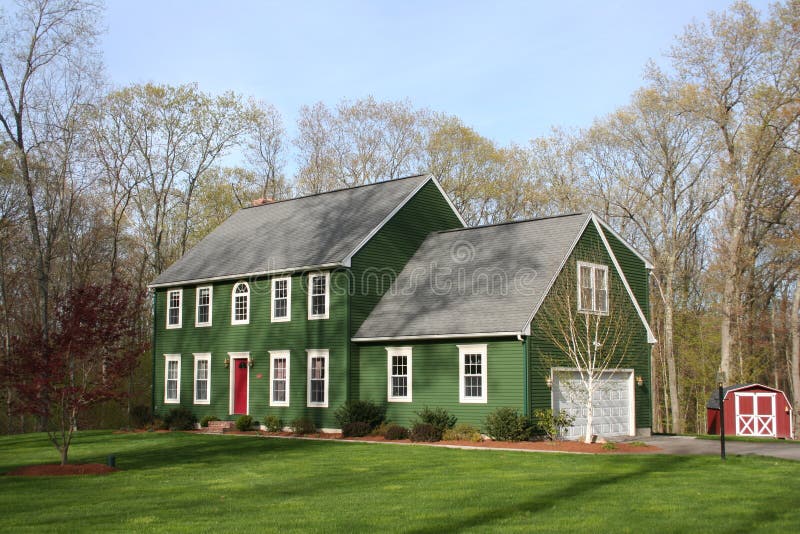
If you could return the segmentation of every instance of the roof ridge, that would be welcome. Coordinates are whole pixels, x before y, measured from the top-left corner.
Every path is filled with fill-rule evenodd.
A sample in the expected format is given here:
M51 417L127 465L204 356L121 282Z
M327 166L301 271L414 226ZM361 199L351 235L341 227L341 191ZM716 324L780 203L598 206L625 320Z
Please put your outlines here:
M552 219L563 218L583 215L588 216L590 212L572 212L574 213L569 213L538 217L495 223L451 229L439 231L435 233L441 234L486 228L524 223L534 222Z
M316 197L333 193L337 193L346 191L389 183L419 177L428 176L427 172L418 174L388 179L371 183L339 188L333 190L320 192L302 196L278 200L258 205L253 205L242 207L242 210L268 206L280 203Z

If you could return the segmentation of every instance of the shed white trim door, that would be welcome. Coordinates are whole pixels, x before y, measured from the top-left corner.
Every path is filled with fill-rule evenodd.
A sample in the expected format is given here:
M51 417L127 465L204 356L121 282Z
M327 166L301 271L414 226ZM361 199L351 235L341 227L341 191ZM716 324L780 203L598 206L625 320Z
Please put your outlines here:
M626 369L606 372L601 375L602 385L593 393L593 434L606 437L635 435L634 379L632 370ZM585 435L586 419L585 389L581 387L579 371L573 369L555 368L552 374L552 405L554 413L563 410L576 418L572 426L568 428L565 435L566 439L577 439Z
M776 437L776 393L762 392L735 392L736 434L743 436L753 436Z

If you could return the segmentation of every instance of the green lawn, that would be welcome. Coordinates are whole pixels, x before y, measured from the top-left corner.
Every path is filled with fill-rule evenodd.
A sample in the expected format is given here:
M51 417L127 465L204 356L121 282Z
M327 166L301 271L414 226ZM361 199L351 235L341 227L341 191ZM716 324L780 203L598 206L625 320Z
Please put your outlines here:
M400 531L433 532L463 530L670 532L794 531L800 521L800 462L752 457L731 457L724 463L715 457L577 455L366 444L184 434L112 434L105 432L80 432L70 455L73 462L104 462L107 454L116 453L119 472L104 476L30 478L0 476L0 500L3 512L3 531L290 531ZM57 461L56 453L41 434L0 437L0 473L22 465Z
M726 432L725 440L728 441L753 442L758 443L785 443L789 444L800 445L800 441L772 438L728 435ZM699 434L694 436L698 439L720 441L720 435Z

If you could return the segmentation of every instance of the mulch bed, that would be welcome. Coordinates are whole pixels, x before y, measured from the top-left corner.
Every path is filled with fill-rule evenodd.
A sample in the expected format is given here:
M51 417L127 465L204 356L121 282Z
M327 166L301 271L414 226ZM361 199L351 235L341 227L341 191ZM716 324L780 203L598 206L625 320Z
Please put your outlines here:
M90 463L88 464L69 464L65 465L55 464L46 464L21 467L6 473L6 475L15 476L63 476L86 475L102 475L117 471L117 469L98 463Z
M481 442L463 441L442 441L430 443L417 443L422 445L503 449L509 449L554 452L562 452L596 454L651 454L663 452L659 447L639 443L635 444L631 442L614 442L614 448L603 448L603 444L597 443L586 443L574 441L553 441L502 442L498 441L486 440ZM381 436L370 436L347 438L343 438L340 433L317 433L301 436L308 438L334 440L398 443L412 444L411 440L387 440ZM282 437L298 437L290 432L271 433L259 431L258 435ZM245 432L241 434L253 434L253 432Z

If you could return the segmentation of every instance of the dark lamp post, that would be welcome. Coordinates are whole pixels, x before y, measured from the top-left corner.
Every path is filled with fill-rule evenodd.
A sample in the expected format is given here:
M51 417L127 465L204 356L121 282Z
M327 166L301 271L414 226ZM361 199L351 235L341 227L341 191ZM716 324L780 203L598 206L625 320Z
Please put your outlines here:
M718 390L719 404L720 412L719 410L720 424L720 455L722 460L726 460L725 443L725 422L724 407L723 386L725 378L725 374L721 371L717 373Z

